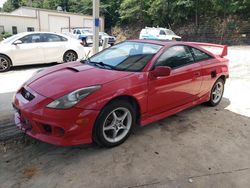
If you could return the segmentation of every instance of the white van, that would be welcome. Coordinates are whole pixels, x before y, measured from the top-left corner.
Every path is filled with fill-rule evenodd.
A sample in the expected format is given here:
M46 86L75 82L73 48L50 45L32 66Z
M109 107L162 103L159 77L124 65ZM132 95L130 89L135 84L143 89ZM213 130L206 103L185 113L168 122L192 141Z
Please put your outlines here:
M143 29L142 29L140 33L139 39L145 39L162 40L175 40L180 41L181 39L181 37L177 35L171 30L164 28L147 27Z

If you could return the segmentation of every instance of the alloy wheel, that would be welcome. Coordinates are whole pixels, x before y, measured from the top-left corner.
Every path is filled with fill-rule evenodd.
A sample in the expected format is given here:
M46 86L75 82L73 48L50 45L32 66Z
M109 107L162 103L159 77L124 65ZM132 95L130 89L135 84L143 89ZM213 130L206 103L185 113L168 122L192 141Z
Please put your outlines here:
M65 61L68 62L75 61L77 58L75 53L73 52L67 52L67 54L65 56Z
M0 71L2 71L2 72L6 70L7 68L8 70L9 64L9 63L7 59L3 57L0 57Z
M212 93L212 101L215 103L217 103L221 100L223 93L224 86L222 82L217 82L214 87Z
M123 107L120 107L115 109L110 113L109 113L104 122L103 127L103 135L106 140L111 143L115 143L121 141L128 133L132 125L132 117L131 113L128 109Z

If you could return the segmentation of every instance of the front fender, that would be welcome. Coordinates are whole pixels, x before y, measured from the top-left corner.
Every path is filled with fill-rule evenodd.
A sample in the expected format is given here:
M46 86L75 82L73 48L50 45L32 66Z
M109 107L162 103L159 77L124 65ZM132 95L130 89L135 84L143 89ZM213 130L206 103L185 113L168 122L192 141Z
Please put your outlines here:
M146 112L147 108L147 92L148 94L147 85L147 73L136 73L124 78L104 84L101 89L98 90L85 98L79 103L78 102L77 107L85 109L100 110L107 104L114 99L120 96L130 96L134 98L138 103L140 107L142 113Z

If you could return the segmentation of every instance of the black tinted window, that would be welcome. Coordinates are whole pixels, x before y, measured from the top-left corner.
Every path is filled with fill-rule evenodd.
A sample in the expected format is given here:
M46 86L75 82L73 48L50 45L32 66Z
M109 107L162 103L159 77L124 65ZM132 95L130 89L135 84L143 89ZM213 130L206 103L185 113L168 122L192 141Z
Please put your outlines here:
M40 34L30 34L32 35L28 35L24 37L21 39L19 39L23 42L21 43L36 43L41 42L41 39Z
M17 34L17 27L16 26L12 26L12 32L13 34Z
M187 47L183 46L175 46L171 47L164 52L157 61L156 66L168 66L172 68L175 68L183 66L194 62L193 56L192 55Z
M193 54L194 52L195 60L198 61L205 60L211 58L211 56L210 56L204 52L201 51L195 48L192 48Z
M34 31L34 27L27 27L27 31L29 32L33 32Z
M61 36L53 34L43 34L43 42L56 42L67 41L67 39Z
M160 31L160 35L166 35L165 31L161 30Z

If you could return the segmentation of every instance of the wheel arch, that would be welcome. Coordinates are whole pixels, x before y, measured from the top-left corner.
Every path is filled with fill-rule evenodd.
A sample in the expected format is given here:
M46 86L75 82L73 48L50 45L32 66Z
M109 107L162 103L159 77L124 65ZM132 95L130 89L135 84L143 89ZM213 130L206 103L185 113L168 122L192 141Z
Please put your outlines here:
M96 123L98 120L99 116L100 116L103 109L109 105L116 102L117 101L128 101L135 109L136 113L135 126L134 128L139 125L140 121L140 106L138 100L134 97L130 95L121 95L117 96L114 96L116 97L112 98L107 102L103 105L100 112L95 120L94 126L92 128L92 138L93 142L97 143L98 145L102 145L99 139L98 138L97 134L98 134Z
M67 49L63 54L63 60L64 62L64 58L66 53L71 51L75 53L77 55L77 59L79 55L78 55L77 51L71 48L69 49Z
M4 56L10 60L10 63L12 67L13 65L12 60L8 55L1 53L0 54L0 55Z
M222 79L224 82L225 84L226 80L226 76L225 75L221 75L216 81L219 79Z
M141 113L141 108L139 103L137 99L134 97L130 95L120 95L118 96L117 96L109 100L103 107L103 108L111 103L112 103L118 100L128 101L133 107L135 109L136 115L136 124L139 124L140 123Z

